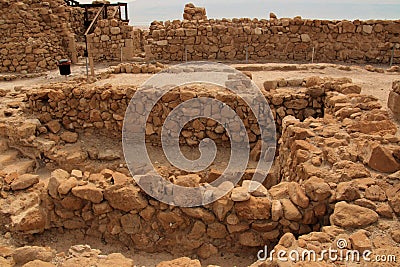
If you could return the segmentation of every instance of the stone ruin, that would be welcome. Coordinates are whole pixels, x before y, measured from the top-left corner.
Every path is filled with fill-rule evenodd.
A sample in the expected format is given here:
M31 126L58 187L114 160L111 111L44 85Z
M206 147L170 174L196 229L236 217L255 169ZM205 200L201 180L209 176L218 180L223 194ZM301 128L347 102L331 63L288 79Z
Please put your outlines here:
M22 93L23 99L0 125L2 140L1 207L2 231L10 233L16 238L58 229L69 232L78 229L86 235L106 240L106 243L121 242L128 247L152 253L165 251L181 255L196 255L202 259L224 252L240 252L255 253L266 244L282 249L320 249L336 242L339 238L348 240L348 249L384 251L384 241L397 248L400 242L397 217L400 213L399 185L400 154L400 139L396 136L397 128L375 97L360 94L361 88L349 79L311 77L303 80L284 80L266 81L264 95L268 101L275 118L280 137L276 160L266 182L253 192L248 192L249 180L254 174L254 169L247 169L240 183L226 196L204 207L180 208L166 205L151 198L136 185L123 163L120 152L101 149L87 142L94 138L109 138L119 142L125 110L130 99L135 93L135 87L105 85L100 87L78 81L46 85ZM217 97L236 110L246 110L245 105L231 93L220 90L217 96L206 88L196 85L191 88L178 88L163 97L148 120L146 138L150 146L159 146L161 120L179 103L200 96ZM221 169L212 169L196 174L187 173L160 163L157 167L162 176L181 186L192 186L211 182L221 176ZM197 146L199 137L210 137L218 144L226 142L226 133L211 121L196 119L186 127L182 145ZM31 260L54 261L56 253L49 248L26 247L10 251L8 255L17 263ZM61 266L73 266L82 260L82 254L99 255L87 247L71 247L71 256ZM251 159L256 162L259 157L257 145L259 133L253 124L247 124L252 144ZM100 261L119 262L131 266L132 262L121 255L111 256ZM43 168L43 164L53 170L47 179L34 172ZM191 266L201 266L198 261L183 258L176 261L190 262ZM251 266L276 266L260 262ZM387 235L383 242L378 241L384 231ZM243 118L248 117L251 123L251 114L242 113ZM399 250L394 249L389 252L396 256Z
M196 7L192 4L186 4L182 21L154 21L147 30L141 30L128 25L128 21L119 19L115 9L109 7L107 17L98 17L86 37L88 44L88 53L96 62L107 61L124 61L142 57L151 60L181 61L190 60L242 60L286 62L337 62L360 63L400 63L400 20L337 21L302 19L301 17L289 18L252 19L246 18L224 19L208 19L204 8ZM67 5L61 0L48 2L25 0L1 0L0 7L3 11L0 17L0 23L3 35L0 45L1 72L33 73L56 68L56 60L67 57L76 62L83 57L86 49L85 35L88 25L84 25L85 11L83 7ZM100 10L98 7L88 11L88 22L92 21Z
M206 12L205 8L197 7L190 3L191 4L186 4L184 10L183 19L188 20L207 20Z
M373 251L373 255L389 255L400 258L400 233L398 219L400 215L400 140L396 123L375 96L361 94L362 87L349 78L313 77L301 79L276 79L264 81L262 92L273 113L279 138L276 158L267 179L254 192L249 192L250 181L256 170L250 165L237 186L218 201L202 207L182 208L164 204L147 195L132 178L122 157L121 138L124 116L130 100L138 90L137 86L95 85L80 77L61 83L44 84L33 88L17 88L13 91L0 90L2 101L0 122L0 231L5 238L15 240L9 245L0 245L0 266L133 266L138 263L119 253L103 253L86 245L74 245L65 253L52 248L30 244L45 233L89 236L108 244L121 244L126 248L152 253L168 252L183 257L169 262L162 262L157 266L202 266L201 261L226 253L237 253L244 257L255 254L266 245L276 250L319 251L332 247L338 249L338 240L345 241L344 250ZM137 49L168 60L181 60L182 46L187 43L189 59L204 58L226 59L243 57L242 46L250 39L255 45L268 37L279 56L263 53L256 45L248 50L250 58L257 60L271 56L280 60L297 59L297 49L306 50L305 44L327 36L341 42L334 45L324 44L326 61L347 60L358 62L385 62L389 60L387 49L393 47L399 38L398 21L336 22L273 18L269 21L241 20L224 21L208 20L204 9L186 5L184 21L153 23L148 34L135 30L119 19L101 20L89 39L95 60L118 60L117 50L126 49L125 54L133 55L134 39L141 40ZM32 71L53 66L49 57L51 49L63 49L58 34L65 30L71 34L74 9L56 3L35 2L33 8L24 2L2 1L2 8L20 6L28 18L32 8L42 13L50 9L48 22L45 15L37 19L34 38L15 46L8 45L2 55L4 71ZM245 124L251 145L251 163L260 159L260 130L249 107L233 92L210 86L192 85L177 88L164 96L152 111L146 127L146 140L152 157L159 153L161 127L166 116L179 104L190 99L208 97L220 100L238 112ZM222 149L227 148L229 139L222 126L212 120L200 118L192 121L185 126L180 139L182 147L197 147L201 139L209 137ZM161 161L155 163L161 176L178 185L190 187L211 183L221 175L223 166L214 166L198 173L187 173ZM100 80L112 74L153 74L167 67L160 62L143 64L126 62L112 67ZM292 70L293 66L259 67L248 65L236 68L250 77L259 70ZM394 115L398 114L399 81L394 81L388 104ZM281 266L296 266L295 262L262 262L254 260L252 267ZM304 266L339 266L346 263L325 258L319 263L306 262ZM352 42L365 46L365 53L357 54L345 43ZM49 49L37 53L21 50L26 42L34 44L32 49ZM3 62L15 52L24 59L18 63ZM53 16L66 17L63 29L57 29ZM290 57L279 50L283 43L294 50ZM7 38L20 38L32 28L22 30ZM238 29L238 43L231 39L232 28ZM204 43L205 38L216 39L215 53L210 42ZM59 48L50 45L58 39ZM50 33L46 35L39 34L47 28ZM387 266L396 266L396 262L387 262Z

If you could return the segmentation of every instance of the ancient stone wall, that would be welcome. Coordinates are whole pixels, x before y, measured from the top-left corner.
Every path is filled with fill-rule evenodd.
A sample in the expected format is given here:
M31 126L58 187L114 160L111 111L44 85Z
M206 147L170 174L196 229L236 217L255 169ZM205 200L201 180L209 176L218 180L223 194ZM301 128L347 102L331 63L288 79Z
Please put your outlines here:
M390 92L388 99L388 106L391 111L392 111L396 118L397 119L399 118L400 112L400 104L399 106L400 100L400 80L398 80L393 82L392 89Z
M10 1L0 1L0 8L2 11L0 15L0 25L2 36L0 43L0 60L2 63L0 67L0 72L30 72L41 71L54 68L56 67L56 60L63 58L68 57L68 41L71 36L73 37L71 27L76 27L76 12L65 6L65 2L61 0L47 2L35 0L31 1L12 0Z
M280 171L281 182L268 189L262 186L250 193L248 187L252 172L247 171L240 184L227 195L213 204L195 208L178 208L161 203L148 196L126 174L106 169L99 173L75 170L69 172L59 169L53 171L48 184L40 182L37 175L6 176L2 185L3 195L8 195L11 190L15 202L4 202L1 215L4 220L9 218L7 231L22 233L38 233L50 228L73 229L83 229L85 233L109 241L118 240L131 247L146 251L164 251L194 253L202 258L224 251L238 251L273 243L281 239L282 245L289 236L307 234L312 231L319 231L321 226L325 226L322 233L312 233L301 238L314 242L329 243L338 238L334 233L349 234L354 249L366 249L379 246L377 242L358 242L357 235L361 234L364 239L377 238L361 233L356 230L396 219L400 213L399 182L399 172L400 139L395 136L397 129L375 97L360 95L358 87L345 83L345 79L334 82L320 78L314 77L303 81L309 90L326 89L330 85L342 91L325 91L323 118L307 118L302 122L292 116L286 116L282 122L282 134L277 161ZM40 106L45 115L49 107L64 106L68 95L73 102L71 95L80 96L75 102L83 102L82 107L95 105L97 93L80 85L64 90L43 91L49 104ZM177 185L187 186L211 182L219 176L217 172L190 174L163 166L163 175ZM110 88L99 95L105 103L112 99L119 103L123 102L124 93ZM17 193L33 186L35 189L21 195ZM189 97L187 91L180 91L180 97ZM36 133L34 127L27 136ZM114 104L114 109L117 115L119 108ZM134 90L130 88L128 95L134 94ZM40 95L29 93L29 98ZM62 112L52 115L62 117ZM139 179L149 179L149 174ZM27 129L22 124L18 129ZM230 96L224 95L224 101ZM51 130L50 124L45 125Z
M319 222L329 213L326 208L314 215L314 210L321 206L326 207L330 192L326 193L312 192L318 195L318 201L311 200L296 182L274 187L268 190L262 186L250 195L247 188L249 184L244 181L242 186L233 189L232 193L205 207L187 208L178 208L161 203L148 196L126 175L106 169L100 173L83 173L76 170L71 173L59 169L53 171L47 187L40 194L27 196L26 201L31 207L31 212L20 218L12 217L12 230L27 233L37 233L50 228L61 227L65 229L84 229L86 234L103 238L108 241L119 240L128 246L151 252L159 251L184 252L195 252L202 257L207 258L207 253L214 253L220 249L227 251L238 251L244 247L256 247L275 241L286 232L298 233L302 234L319 229ZM183 186L199 182L202 178L193 174L176 176L177 183ZM176 246L177 239L180 245ZM287 187L291 190L289 194Z
M90 86L57 84L52 85L52 89L41 88L38 92L34 90L28 94L30 110L37 114L42 123L47 123L53 120L57 120L67 129L83 130L92 128L120 139L124 116L131 97L135 94L136 88L116 87L109 85L94 88ZM200 97L211 97L222 101L228 105L234 110L238 111L248 131L250 141L253 145L258 141L260 133L256 120L245 102L237 96L230 92L222 89L217 92L199 86L195 88L185 87L172 91L163 97L159 103L154 107L149 119L146 134L147 138L158 145L163 121L174 107L188 99ZM280 132L282 119L285 115L293 115L302 120L309 116L321 116L323 112L324 91L320 89L306 88L301 88L294 89L286 89L264 93L277 124L278 132ZM185 138L181 140L183 144L195 145L204 137L208 137L221 144L229 140L226 132L216 123L206 119L196 119L185 127ZM121 66L126 69L123 63L116 71L121 71ZM129 65L129 71L133 73L133 68ZM136 65L135 70L140 71L140 67Z
M372 172L392 173L400 170L400 166L396 159L399 147L399 139L393 136L397 133L397 127L390 119L387 111L383 110L375 97L355 94L343 95L336 92L329 92L326 101L325 112L332 115L325 115L324 120L314 121L310 119L300 123L292 117L285 117L283 124L283 132L282 141L279 152L279 157L281 176L284 181L306 181L315 177L323 178L326 182L350 184L355 180L371 177ZM382 138L383 135L391 138Z
M186 4L184 9L183 18L186 20L205 20L207 19L206 12L205 8L197 7L196 8L193 4L189 3L190 4Z
M93 129L108 136L120 139L124 117L130 100L138 88L133 87L116 87L109 84L93 88L91 85L69 84L62 84L53 84L50 89L45 85L36 90L32 90L28 93L29 107L30 111L36 114L40 120L44 124L56 121L61 124L67 129L80 131L84 129ZM282 119L289 114L303 121L307 117L321 117L324 113L326 93L332 91L344 93L360 93L361 87L351 83L351 78L336 79L312 77L307 79L265 81L263 94L270 106L276 125L278 138L282 130ZM146 137L148 141L156 145L160 144L161 131L163 122L173 108L189 99L200 97L209 97L222 101L236 111L243 121L248 133L250 142L252 147L259 141L260 135L258 124L247 104L237 95L225 89L220 89L198 86L193 87L181 87L166 94L154 107L147 122ZM190 145L197 145L202 138L207 137L219 144L229 143L228 135L221 125L210 119L196 119L185 126L180 143ZM152 73L161 70L162 64L154 65L124 64L114 67L113 72L118 73L122 72L137 73L143 72ZM215 111L216 114L223 111Z
M84 34L86 30L86 28L83 22L84 22L84 8L75 7L71 8L70 7L66 7L66 11L67 9L71 13L69 21L70 27L73 32L75 35L75 41L78 42L84 42Z
M147 41L146 53L149 58L178 61L186 60L245 60L246 56L251 60L280 61L311 61L313 48L315 52L314 61L319 62L388 63L394 46L396 47L394 54L394 63L400 63L400 21L371 20L367 21L336 21L303 19L299 17L291 19L287 18L257 19L242 18L238 19L207 19L203 17L189 17L185 9L185 20L181 21L176 20L163 22L156 21L151 24L150 31Z
M97 26L92 34L88 34L88 48L89 52L93 57L95 61L101 61L105 60L107 61L118 60L118 61L131 59L134 55L135 52L141 51L141 44L133 41L140 39L140 30L135 29L126 22L115 19L104 19L98 21Z

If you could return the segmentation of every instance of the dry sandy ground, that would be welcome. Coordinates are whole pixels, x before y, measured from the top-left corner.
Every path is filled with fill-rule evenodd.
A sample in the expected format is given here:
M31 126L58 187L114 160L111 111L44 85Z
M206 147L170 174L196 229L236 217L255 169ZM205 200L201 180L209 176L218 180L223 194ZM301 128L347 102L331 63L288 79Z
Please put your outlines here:
M288 79L305 78L310 76L333 77L349 77L363 88L361 93L373 95L380 100L384 108L386 108L388 95L393 81L400 79L399 73L382 73L368 72L361 66L351 66L351 71L338 70L337 65L327 64L308 64L299 66L307 66L308 70L286 71L260 71L252 72L254 82L261 88L264 81L282 78ZM119 244L106 244L98 239L90 238L85 238L80 231L64 233L58 233L53 230L40 235L36 236L32 244L30 241L28 245L35 245L50 246L60 251L67 252L71 245L87 243L93 248L99 249L106 253L120 252L129 257L133 258L137 266L144 266L148 267L157 265L160 261L171 260L182 255L171 255L167 253L163 253L151 254L130 250L126 247ZM255 253L245 253L241 255L225 253L203 261L203 265L212 264L229 267L236 266L247 266L255 261ZM13 90L15 86L22 86L26 88L42 84L65 81L66 78L59 75L57 70L47 72L47 75L38 78L28 79L21 79L7 82L3 81L0 82L0 89L8 89ZM150 74L120 74L116 75L112 74L109 78L99 80L94 84L99 85L107 83L115 85L140 85L153 76ZM72 66L72 75L67 80L84 75L86 73L86 69L84 65ZM97 71L104 71L107 67L105 64L96 66ZM12 240L1 238L0 243L13 243ZM279 65L280 66L289 64L264 64L268 66ZM326 67L322 69L317 68L322 66ZM232 66L244 66L238 64ZM185 255L190 257L195 255ZM380 66L385 68L388 66Z
M389 93L393 81L400 79L400 73L384 73L370 72L365 70L363 66L350 66L351 71L346 71L336 68L340 65L328 64L289 64L269 63L262 65L269 66L281 66L294 65L302 67L308 67L308 70L286 71L260 71L252 72L254 81L261 89L264 81L282 78L289 79L304 78L312 76L331 77L349 77L353 79L353 82L359 84L363 89L362 93L376 96L386 108ZM0 89L12 89L16 86L30 87L30 86L56 82L60 82L73 79L74 77L83 76L86 72L86 68L83 64L76 66L72 66L72 74L67 79L59 75L57 70L49 71L46 76L30 79L21 79L13 81L0 81ZM106 83L110 83L114 85L140 85L152 76L152 74L120 74L111 76L110 78L97 81L96 84L101 85ZM96 72L101 72L105 70L108 65L102 64L96 65ZM244 66L244 64L230 64L234 67L239 66ZM377 66L385 69L388 66ZM326 68L322 69L317 68L322 66Z

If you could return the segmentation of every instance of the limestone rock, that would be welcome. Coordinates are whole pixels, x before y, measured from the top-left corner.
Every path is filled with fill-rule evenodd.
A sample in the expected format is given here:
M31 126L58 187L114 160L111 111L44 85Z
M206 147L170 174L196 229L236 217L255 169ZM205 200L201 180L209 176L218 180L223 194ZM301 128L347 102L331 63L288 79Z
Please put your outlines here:
M394 241L398 243L400 243L400 230L396 229L397 230L392 230L391 232L391 236Z
M148 204L146 198L140 193L140 189L132 186L115 185L106 189L104 195L105 199L107 199L112 207L123 211L128 212L132 210L141 210L145 208Z
M188 237L191 239L198 239L202 237L206 232L206 226L203 222L199 221L196 221L193 226L190 232Z
M288 248L292 246L296 240L296 239L292 233L285 233L280 239L278 244L284 246L282 247Z
M301 34L301 38L302 42L307 43L311 42L311 39L309 35L307 34Z
M49 122L46 125L50 131L51 132L55 134L57 134L61 129L61 125L57 120L53 120Z
M238 216L248 220L259 219L266 219L270 218L271 208L271 203L269 199L265 198L258 198L251 196L249 200L242 202L236 202L235 205L235 209Z
M398 187L396 187L389 190L392 192L387 192L389 203L390 206L396 214L400 214L400 197L399 193L400 191Z
M121 31L122 30L118 27L111 27L110 29L110 33L114 35L116 35L120 33Z
M362 230L360 230L349 236L351 237L349 237L352 244L352 248L361 252L363 252L366 250L371 250L372 246L372 242L371 241L366 234L366 231Z
M218 250L214 245L210 244L204 244L197 250L197 254L200 258L205 259L206 259L212 256L217 254L218 252Z
M110 161L118 159L120 159L120 155L119 155L118 151L113 150L109 149L105 149L107 150L103 150L99 151L97 158L100 160Z
M224 239L227 235L228 234L226 228L224 224L216 222L215 222L207 226L207 235L215 239Z
M306 87L311 87L321 85L323 83L323 79L321 77L317 76L311 76L306 79Z
M256 232L250 231L248 232L246 232L239 235L239 241L241 245L249 247L257 247L263 245L263 241L261 237Z
M78 170L72 170L71 172L71 176L81 179L83 176L83 175L82 171Z
M206 223L211 223L215 221L215 216L210 212L205 209L201 208L197 207L199 208L182 208L182 212L189 216L194 218L203 220Z
M186 257L182 257L171 261L165 261L161 262L156 266L159 267L190 267L201 267L201 264L199 260L191 260L191 259Z
M83 203L82 199L74 196L67 196L63 198L61 202L62 207L66 209L66 210L70 210L72 211L81 209L83 205Z
M15 266L15 264L11 262L11 261L4 258L5 257L0 256L0 266L5 267L11 267Z
M48 189L49 195L53 197L54 198L58 198L58 189L61 183L69 178L69 174L67 171L60 169L55 169L51 174L48 185Z
M376 211L380 216L381 216L385 218L389 218L389 219L393 218L393 210L390 206L389 204L385 203L381 203L377 206Z
M75 177L71 177L66 180L62 181L59 186L58 189L59 194L64 195L68 194L72 188L76 187L78 185L78 181Z
M55 257L55 253L52 249L48 247L26 246L25 247L17 248L12 255L13 259L14 260L16 264L21 264L21 265L34 260L40 260L45 262L49 262Z
M389 94L388 102L388 106L391 111L396 114L400 114L400 94L393 91L392 90Z
M393 173L400 170L400 164L394 157L392 152L388 149L379 144L375 143L371 143L363 146L363 159L367 162L368 166L375 170L386 173Z
M11 184L11 189L15 191L16 190L22 190L30 187L35 184L39 182L39 177L38 175L28 174L22 174L24 175L19 175Z
M188 175L176 176L175 184L185 187L198 187L200 183L201 179L200 176L199 176L195 174L190 174Z
M39 233L44 231L46 224L47 219L47 215L44 210L40 207L38 206L34 206L14 216L11 216L12 225L14 230L23 232L28 233Z
M283 217L283 208L281 202L278 200L274 200L272 201L271 216L273 221L277 221Z
M112 176L114 185L125 184L129 181L132 179L130 178L124 174L119 172L113 172Z
M314 177L309 178L304 184L306 193L313 201L321 201L328 198L331 194L331 189L329 185L322 179L314 176Z
M359 121L354 121L347 127L350 132L358 132L366 134L380 134L384 135L386 134L390 134L394 135L397 131L396 127L392 121L385 119L387 120L373 121L367 121L363 120Z
M265 81L263 85L264 85L264 89L267 91L273 90L277 88L278 84L278 82L276 81Z
M338 201L342 201L344 200L349 201L353 201L360 198L361 197L360 192L359 192L357 187L352 183L354 182L346 182L342 183L339 183L336 190L336 200Z
M55 267L57 266L49 262L47 262L40 260L34 260L32 261L31 261L23 265L22 267Z
M304 191L298 183L293 182L289 184L288 190L289 196L291 201L298 206L303 208L307 208L309 204L309 200Z
M99 188L98 188L94 185L85 185L83 186L79 186L72 188L72 194L77 197L90 201L94 203L100 203L103 199L103 191Z
M334 212L330 219L332 224L343 227L357 228L364 227L376 222L379 217L377 213L367 208L362 207L355 205L349 204L343 201L336 204L335 207Z
M283 217L290 221L299 221L302 219L302 215L295 205L288 199L282 199L281 201L283 209Z
M118 266L119 267L133 267L134 265L134 263L132 259L127 258L123 255L120 253L113 253L109 255L104 259L104 258L99 259L97 264L95 265L98 267Z
M141 218L136 214L131 214L129 213L121 217L121 225L125 233L130 234L135 234L139 233L142 229L142 225Z
M356 27L352 22L348 21L345 20L340 23L342 27L343 31L343 33L354 33L356 28Z
M246 188L250 193L252 196L257 197L270 197L270 195L268 191L264 185L258 182L254 181L245 180L243 181L242 182L242 187Z
M361 87L355 84L349 83L345 83L347 84L342 84L338 89L338 91L344 94L360 94L361 92Z
M372 185L365 190L365 198L366 198L373 201L385 201L386 199L386 195L384 190L380 187L376 185Z
M219 199L212 204L212 209L219 221L223 221L228 212L231 210L234 204L234 202L230 199L226 198L223 198Z
M73 132L66 131L64 132L60 135L60 136L62 140L68 143L76 143L78 139L78 137L79 137L77 133Z
M246 188L242 187L237 187L233 189L231 195L231 199L236 202L240 202L249 200L250 198L250 194Z

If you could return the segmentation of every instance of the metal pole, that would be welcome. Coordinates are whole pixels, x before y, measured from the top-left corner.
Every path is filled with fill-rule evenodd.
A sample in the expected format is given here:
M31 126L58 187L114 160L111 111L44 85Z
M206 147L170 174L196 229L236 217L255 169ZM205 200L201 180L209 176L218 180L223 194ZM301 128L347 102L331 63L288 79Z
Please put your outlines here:
M393 47L391 55L390 63L390 67L392 67L393 63L394 55L395 46L393 44Z
M246 50L246 65L248 63L249 57L248 51L248 47L247 44L245 48Z
M189 61L188 60L188 54L187 56L188 50L186 46L185 47L185 62Z
M91 76L94 77L95 77L94 65L94 61L92 55L90 55L89 59L89 63L91 71Z
M86 74L88 80L89 74L89 70L88 61L88 57L85 57L86 61Z
M85 48L84 55L86 59L86 68L87 80L89 75L88 72L89 74L88 67L88 45L87 38L86 34L84 35L85 39Z
M313 47L312 52L312 63L314 63L315 47Z

